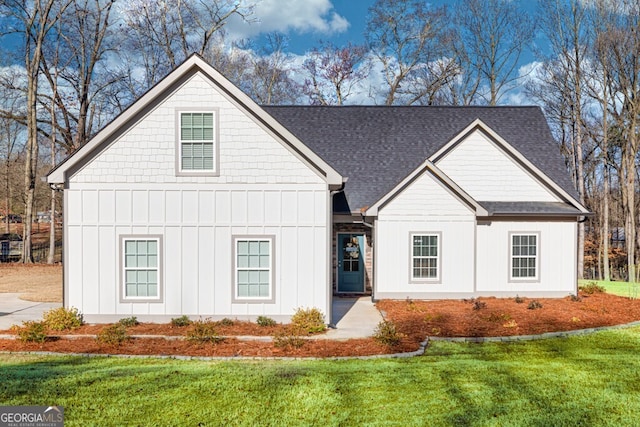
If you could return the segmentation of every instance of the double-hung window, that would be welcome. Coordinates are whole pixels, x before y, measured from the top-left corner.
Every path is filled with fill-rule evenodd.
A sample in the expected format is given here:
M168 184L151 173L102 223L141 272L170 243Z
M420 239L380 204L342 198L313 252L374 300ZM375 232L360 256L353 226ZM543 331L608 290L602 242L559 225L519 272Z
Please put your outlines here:
M535 233L515 233L511 235L511 267L510 278L513 280L536 280L538 277L539 234Z
M273 284L274 270L273 237L243 237L239 236L234 238L234 292L233 296L235 301L255 301L259 302L270 301L274 299L274 289Z
M411 275L412 281L438 281L440 278L440 233L434 233L432 234L411 234Z
M181 173L216 173L216 144L215 137L216 133L215 124L215 112L179 112L179 169Z
M122 300L142 300L146 301L153 300L159 301L161 297L161 276L160 272L161 260L161 240L160 236L124 236L121 238L122 268Z

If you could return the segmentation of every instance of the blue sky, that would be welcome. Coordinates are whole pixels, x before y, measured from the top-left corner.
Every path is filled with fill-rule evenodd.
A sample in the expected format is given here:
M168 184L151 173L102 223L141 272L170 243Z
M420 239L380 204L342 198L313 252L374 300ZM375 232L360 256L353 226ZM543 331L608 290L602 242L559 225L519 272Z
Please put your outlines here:
M291 53L301 55L315 46L322 40L339 46L351 42L355 44L363 43L368 13L369 8L374 4L376 0L262 0L261 4L256 8L255 13L258 22L247 26L235 24L231 25L232 32L238 31L250 37L255 37L262 33L276 30L285 33L289 38L289 49ZM537 9L537 0L512 0L521 9L523 14L534 15ZM435 7L445 5L453 8L461 0L432 0L428 2ZM527 55L522 61L526 63L532 60L532 55Z

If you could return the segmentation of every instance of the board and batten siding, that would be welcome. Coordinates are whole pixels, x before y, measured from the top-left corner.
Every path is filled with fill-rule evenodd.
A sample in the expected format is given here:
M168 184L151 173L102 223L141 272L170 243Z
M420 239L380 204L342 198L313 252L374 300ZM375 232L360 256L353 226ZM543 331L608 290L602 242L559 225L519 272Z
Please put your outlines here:
M518 201L529 202L533 201L554 202L560 201L492 141L482 131L476 130L469 135L441 159L435 165L473 198L478 201Z
M65 190L65 289L67 306L78 307L88 321L109 321L115 318L134 315L141 319L166 320L184 314L191 316L253 318L263 314L285 322L297 307L317 307L328 315L330 310L328 256L330 221L328 187L323 178L215 88L208 80L196 74L71 177ZM120 302L120 237L124 235L162 235L162 302ZM176 176L176 113L191 110L214 109L219 125L219 176ZM232 302L233 282L233 236L274 236L274 301L256 303Z
M477 228L477 292L482 295L503 296L517 296L562 297L576 293L577 280L576 249L576 222L571 220L559 221L501 221L479 222ZM511 264L511 234L538 234L539 263L538 278L534 280L509 280Z
M453 294L473 291L474 257L474 235L475 217L472 211L438 182L426 171L379 210L376 223L375 274L375 299L433 298L435 294ZM411 233L438 234L440 239L440 277L438 281L418 283L411 280Z

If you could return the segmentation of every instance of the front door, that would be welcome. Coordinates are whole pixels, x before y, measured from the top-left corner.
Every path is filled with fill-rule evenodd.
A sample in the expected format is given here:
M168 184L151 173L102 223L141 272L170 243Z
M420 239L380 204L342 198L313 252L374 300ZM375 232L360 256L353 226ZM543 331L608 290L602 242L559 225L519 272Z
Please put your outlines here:
M364 284L364 234L337 234L337 241L338 280L337 288L337 292L342 293L361 293L365 291Z

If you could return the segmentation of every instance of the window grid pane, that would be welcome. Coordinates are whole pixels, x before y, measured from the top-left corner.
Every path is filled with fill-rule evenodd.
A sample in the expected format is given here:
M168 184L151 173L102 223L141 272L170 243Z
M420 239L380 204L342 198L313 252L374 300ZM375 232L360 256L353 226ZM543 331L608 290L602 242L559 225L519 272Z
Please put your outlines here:
M267 240L236 240L236 280L237 288L236 293L238 298L269 298L271 295L271 241Z
M158 244L157 240L129 239L124 241L124 259L125 297L158 297Z
M415 279L438 279L438 235L414 235L412 239L412 254L413 252L412 277Z
M181 113L181 120L180 138L181 146L181 164L182 170L214 170L214 143L213 120L213 113Z
M513 235L512 238L511 258L512 256L511 274L512 278L537 278L537 235Z

